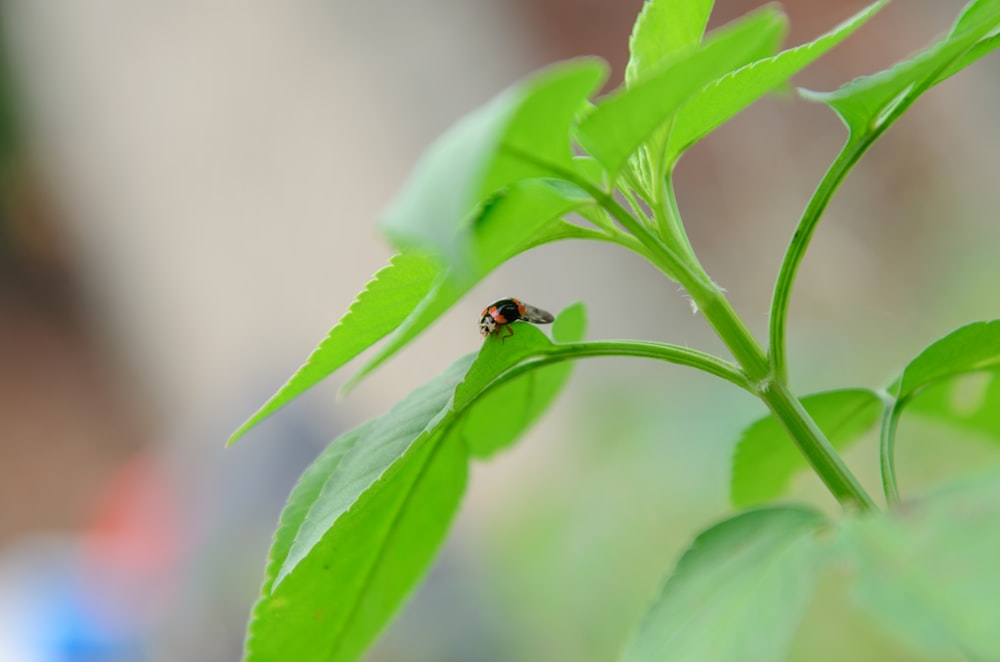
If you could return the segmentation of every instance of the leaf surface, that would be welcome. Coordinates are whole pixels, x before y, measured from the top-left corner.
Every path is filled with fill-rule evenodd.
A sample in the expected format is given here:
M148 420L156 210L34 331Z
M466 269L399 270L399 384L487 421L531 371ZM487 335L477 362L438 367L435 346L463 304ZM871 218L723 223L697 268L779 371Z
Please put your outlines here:
M697 47L700 43L714 4L714 0L647 0L637 18L629 42L630 57L625 72L625 80L628 87L663 66L679 54Z
M714 32L702 47L675 61L629 88L621 89L597 103L595 108L580 121L576 137L587 152L601 163L610 174L616 175L635 152L697 92L714 80L740 66L783 31L785 23L783 15L773 7L764 7Z
M889 514L849 520L844 524L840 544L856 573L854 584L857 599L868 611L910 645L934 654L953 653L969 659L993 659L1000 648L1000 601L1000 573L996 567L1000 554L1000 475L988 474L961 481L926 496L901 503Z
M914 360L909 363L891 390L902 403L920 390L934 383L965 373L1000 368L1000 319L987 322L977 322L959 328L924 349Z
M778 507L744 512L703 532L681 558L675 570L629 644L622 658L625 662L712 660L716 662L784 659L796 628L811 597L827 553L815 534L827 524L821 514L804 508Z
M526 180L511 186L507 192L496 197L483 211L476 223L475 238L467 248L478 264L478 269L472 272L451 268L442 273L434 286L400 323L391 335L350 381L347 388L352 387L426 329L492 270L527 246L531 240L564 216L585 205L592 204L591 198L581 195L577 188L543 180ZM470 329L475 328L478 318L470 319ZM473 310L476 315L482 310L478 307Z
M772 57L752 62L716 80L691 98L678 113L670 139L668 161L675 162L686 149L760 98L776 89L849 36L881 9L889 0L882 0L871 5L825 34L808 43L786 50Z
M804 97L827 104L840 116L854 137L861 137L881 130L899 116L902 110L927 90L983 56L998 46L1000 42L995 33L1000 26L1000 3L996 0L975 0L967 5L954 28L947 36L914 56L878 73L851 81L833 92L816 92L801 90Z
M1000 379L997 372L971 372L929 386L912 399L908 407L908 412L922 416L931 417L950 424L961 429L984 434L995 442L1000 444Z
M532 391L508 390L504 374L516 365L545 355L554 345L536 327L517 322L515 335L504 342L489 337L478 354L463 357L436 379L411 394L383 416L342 435L329 446L306 472L291 494L272 547L261 596L253 610L246 649L246 659L353 660L368 646L422 576L441 542L457 508L467 478L470 449L467 432L476 430L475 424L463 427L463 419L481 403L516 413L516 424L501 426L490 437L496 448L510 444L542 411L565 381L565 374L549 372L562 365L544 366L509 381L515 385L537 372L550 377L535 382ZM582 309L577 305L558 317L559 333L566 338L582 338L584 321Z
M232 444L255 425L321 381L397 328L411 313L420 301L430 293L435 282L440 276L440 269L430 257L415 253L405 253L393 256L388 266L376 273L345 314L286 383L230 436L228 444Z
M593 59L582 59L553 66L506 91L481 108L466 116L432 145L423 157L397 197L382 216L381 226L392 242L399 248L418 248L436 255L452 269L481 275L488 268L472 261L474 237L472 226L478 215L477 209L507 186L524 179L554 177L553 172L522 156L528 154L540 161L572 171L573 159L570 142L570 127L579 108L605 77L606 65ZM523 241L533 231L528 228L521 232ZM519 222L515 217L508 223L515 228Z

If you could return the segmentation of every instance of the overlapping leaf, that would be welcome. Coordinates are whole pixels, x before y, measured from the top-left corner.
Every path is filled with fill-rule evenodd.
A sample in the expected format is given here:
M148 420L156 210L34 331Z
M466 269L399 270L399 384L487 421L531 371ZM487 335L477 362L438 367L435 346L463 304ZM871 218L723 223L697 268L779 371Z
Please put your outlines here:
M253 426L331 374L397 328L412 312L419 302L427 296L440 276L440 269L433 259L418 253L394 255L388 266L377 272L345 314L287 383L231 435L228 443L233 443Z
M905 401L922 389L934 383L965 373L1000 368L1000 319L987 322L977 322L961 327L927 347L905 368L901 376L890 390L901 401Z
M392 332L390 339L360 372L355 382L419 334L485 275L531 243L533 237L543 234L545 225L592 201L572 186L554 179L551 171L518 155L526 153L541 161L573 172L575 165L568 135L577 110L605 76L605 64L591 58L557 65L516 86L458 123L431 147L383 218L383 228L403 253L393 258L389 267L380 271L334 328L287 383L232 435L230 442Z
M757 100L781 85L848 37L884 6L889 0L880 0L811 42L786 50L775 56L753 62L715 81L690 99L678 113L670 136L668 160L674 163L686 149Z
M472 457L487 457L501 450L517 439L549 406L570 375L572 364L567 362L532 371L521 377L507 381L476 402L475 406L470 408L459 424L458 432L465 440L466 445ZM552 335L557 342L571 342L581 340L585 323L583 306L578 305L565 309L553 324Z
M854 587L859 602L908 644L931 654L953 653L967 659L993 660L1000 649L1000 572L996 566L1000 553L1000 476L992 474L967 479L923 497L903 502L892 513L845 521L839 547L855 570Z
M591 59L581 59L554 66L517 85L463 119L431 146L393 203L383 216L381 225L390 240L401 249L416 248L436 254L449 267L482 275L484 267L473 262L470 254L475 235L471 230L478 208L503 188L526 178L550 178L555 175L539 161L572 171L573 161L570 140L570 127L580 106L602 81L606 73L605 63ZM520 222L510 219L508 233L515 234ZM531 234L531 227L519 232L522 240Z
M960 328L929 346L910 362L889 390L896 398L888 416L883 420L882 443L882 471L889 493L895 493L895 461L894 452L897 423L902 413L916 395L930 387L969 373L1000 370L1000 319L988 322L978 322ZM948 409L937 409L936 414L947 419Z
M951 655L974 659L991 660L1000 648L1000 603L995 599L1000 592L1000 475L992 473L965 479L897 505L891 512L849 516L833 527L818 513L803 508L775 507L744 512L703 532L685 553L623 655L625 661L712 660L718 662L783 659L819 576L824 571L839 570L862 608L913 649L932 656Z
M967 66L998 46L1000 42L995 33L1000 26L1000 2L996 0L974 0L967 6L955 27L946 37L918 54L879 73L857 79L832 92L825 93L802 91L804 96L827 104L839 115L855 137L861 137L882 129L898 116L897 109L904 108L929 88Z
M292 492L271 551L262 596L254 608L246 651L247 659L353 660L367 647L419 579L444 536L465 487L469 457L508 445L537 417L566 380L565 366L549 365L505 382L501 375L523 361L544 355L553 345L537 328L519 322L514 336L503 342L490 337L479 354L461 358L446 372L396 405L389 413L341 436L315 461ZM561 340L578 340L583 336L583 309L576 307L559 316L554 331ZM514 418L491 429L485 448L481 421L463 419L481 405L492 411L509 411Z
M621 658L627 662L711 660L716 662L783 659L802 615L811 597L827 553L815 534L827 524L821 514L804 508L780 507L745 512L702 532L685 553Z
M629 42L630 57L625 72L625 84L630 87L679 55L700 45L715 0L647 0L635 22Z
M473 241L467 248L467 256L475 256L478 266L477 271L466 271L452 267L442 273L430 291L398 326L386 342L352 379L347 387L352 386L411 341L453 305L488 273L525 247L535 237L543 233L548 225L592 201L573 187L544 180L525 180L510 187L505 193L494 198L483 211L476 223Z
M603 99L579 124L577 137L583 147L613 175L617 174L636 150L654 134L693 95L714 80L741 66L783 33L785 22L783 14L773 7L765 7L713 33L703 46L677 59L638 82Z

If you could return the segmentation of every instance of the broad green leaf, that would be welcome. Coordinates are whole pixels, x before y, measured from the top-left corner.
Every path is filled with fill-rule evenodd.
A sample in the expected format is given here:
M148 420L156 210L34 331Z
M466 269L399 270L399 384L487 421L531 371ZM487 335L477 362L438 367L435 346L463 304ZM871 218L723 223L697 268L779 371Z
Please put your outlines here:
M700 45L715 0L646 0L635 22L629 41L630 58L625 71L625 83L629 87L664 65L679 54Z
M461 419L505 387L505 373L522 362L543 357L553 345L540 330L528 324L516 323L516 334L502 342L494 336L485 341L479 354L457 360L445 373L404 399L385 415L341 436L306 472L292 494L270 554L265 584L251 621L246 655L248 659L353 660L365 649L403 601L426 568L444 536L464 490L469 456ZM528 400L537 396L549 402L561 384L548 381L542 393L506 393L508 407L535 417L540 413ZM583 322L580 308L573 308L557 321L570 337L580 336ZM531 421L524 419L500 430L510 437L493 439L498 445L508 445Z
M612 174L616 175L635 151L685 103L696 93L712 81L741 66L764 45L771 43L784 31L785 17L774 7L764 7L714 32L702 47L678 59L627 89L622 89L601 100L592 111L581 120L576 134L580 144Z
M469 228L476 216L477 208L502 189L522 179L554 176L552 171L539 165L536 160L572 171L573 163L569 132L579 107L601 82L606 74L606 65L596 60L582 59L554 66L515 86L460 121L428 150L398 196L383 215L382 228L397 247L406 248L416 247L439 256L448 267L481 273L484 268L471 262L470 247L474 237ZM521 234L530 235L530 227Z
M856 596L859 602L905 641L929 653L959 653L963 659L993 660L1000 649L1000 568L1000 476L992 474L969 479L920 498L900 503L893 512L845 521L839 543L844 555L854 567Z
M1000 3L996 0L974 0L967 8L951 33L922 52L879 73L857 79L832 92L822 93L802 90L803 96L827 104L841 117L853 136L862 136L882 129L898 116L897 109L907 106L929 88L981 57L1000 44L993 33L1000 27Z
M622 659L629 662L710 660L716 662L784 659L796 629L809 602L828 552L815 534L827 525L822 515L806 508L778 507L745 512L714 526L701 534L684 554L662 592L629 644Z
M948 423L959 428L985 434L1000 444L1000 379L996 372L972 372L934 384L923 390L910 401L907 411L911 413L934 418Z
M734 452L731 485L731 500L734 506L741 507L762 503L779 497L786 492L795 473L808 467L805 459L789 438L787 433L772 414L756 421L744 430ZM877 423L882 407L881 398L872 391L864 389L844 389L819 393L803 397L802 403L835 448L843 449L873 427Z
M957 329L924 349L904 370L901 376L890 389L900 402L904 402L920 390L936 382L954 377L963 373L995 369L1000 368L1000 319L987 322L976 322Z
M375 274L344 315L286 384L231 435L228 444L232 444L259 422L331 374L397 328L412 312L419 302L427 296L440 272L440 268L431 258L415 253L402 253L391 258L390 264Z
M475 224L472 242L467 250L475 257L480 269L472 272L451 268L442 273L432 288L399 324L387 341L350 381L346 388L350 388L421 333L453 305L487 274L508 259L529 246L533 237L544 231L545 227L582 206L593 204L589 197L581 197L578 189L564 183L545 180L525 180L513 185L504 193L493 198L483 210ZM477 318L470 319L470 329L476 328ZM477 307L472 312L476 316L483 308Z
M668 160L674 163L686 149L760 98L785 83L792 77L848 37L886 4L889 0L880 0L811 42L786 50L775 56L753 62L713 82L691 98L678 113L670 138Z
M388 478L394 487L375 491L363 505L346 513L331 541L324 540L293 574L261 600L255 612L246 654L247 660L355 660L365 650L421 576L441 542L459 502L467 476L467 456L459 443L421 446L403 458Z
M281 568L310 508L319 496L327 479L357 442L368 433L375 421L373 420L340 436L323 451L304 472L288 497L288 502L281 514L268 557L260 598L254 606L247 629L247 637L245 655L246 659L258 659L276 646L290 646L289 653L294 653L295 635L282 614L282 605L268 599L276 576ZM289 630L289 637L282 636L284 630Z
M504 383L479 400L460 421L460 432L472 456L477 457L487 457L501 450L517 439L550 405L568 378L573 365L567 362L544 367ZM577 304L563 311L553 325L552 336L556 342L575 342L583 339L586 323L583 305Z

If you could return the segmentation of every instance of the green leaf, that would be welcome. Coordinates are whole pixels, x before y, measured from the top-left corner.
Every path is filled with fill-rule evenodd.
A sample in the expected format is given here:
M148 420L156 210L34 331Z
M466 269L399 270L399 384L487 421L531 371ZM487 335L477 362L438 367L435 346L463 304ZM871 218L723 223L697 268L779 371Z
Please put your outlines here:
M796 628L809 601L827 553L815 534L827 524L821 514L804 508L780 507L745 512L704 531L683 555L656 602L630 642L622 659L628 662L710 660L714 662L784 659Z
M968 659L994 660L1000 648L1000 574L996 565L1000 556L1000 476L990 474L966 480L921 498L902 503L890 513L845 521L839 545L855 570L855 591L859 602L906 642L930 653L954 653Z
M912 414L931 417L948 423L959 428L985 434L1000 444L1000 379L996 372L971 372L929 386L913 398L908 406L908 411Z
M545 367L508 381L495 389L476 403L463 418L460 431L472 456L477 457L487 457L510 445L548 408L570 375L572 364L567 362ZM583 340L586 323L584 309L580 303L561 312L552 329L552 336L555 341L563 343Z
M924 349L904 370L901 376L890 390L902 404L920 390L936 382L969 372L988 370L1000 368L1000 319L987 322L976 322L957 329Z
M432 259L416 253L405 253L392 256L389 265L379 270L343 316L288 382L230 436L227 444L232 444L258 423L325 378L397 328L411 313L420 301L427 296L441 271Z
M899 499L895 467L895 437L899 418L914 396L934 384L971 372L1000 369L1000 319L989 322L978 322L960 328L929 346L908 365L889 391L896 399L888 415L883 420L880 444L880 464L884 490L890 503Z
M406 248L418 247L439 256L450 267L482 273L483 267L472 262L470 258L473 235L470 231L478 207L500 190L522 179L554 176L551 171L521 157L517 153L528 153L538 160L571 170L573 163L569 132L577 111L606 75L606 64L597 60L583 59L554 66L511 88L463 119L439 139L426 153L396 199L382 217L382 228L397 247ZM530 227L521 234L531 234Z
M516 323L516 334L502 342L496 337L487 338L478 356L469 355L456 362L445 373L407 397L385 415L341 436L310 466L291 495L272 548L261 597L253 609L246 652L247 659L355 660L389 619L424 572L456 511L467 477L469 453L461 421L482 402L489 404L494 392L506 387L505 376L516 365L542 357L555 347L540 330L528 324ZM573 308L557 321L571 337L582 330L582 309ZM497 445L507 445L531 422L525 417L516 424L500 428L509 438L493 437ZM534 394L521 394L523 400L508 399L508 405L535 418L541 412L523 399ZM546 383L544 397L550 402L560 384Z
M625 72L625 83L629 87L681 54L700 45L715 0L646 0L635 22L629 42L630 57Z
M970 2L965 8L957 21L950 34L954 37L969 29L974 29L982 21L997 21L997 4L996 0ZM975 45L940 75L934 83L941 82L979 59L1000 46L1000 36L994 31L977 41Z
M760 52L762 45L770 44L785 28L784 16L774 7L764 7L714 32L702 47L673 62L627 89L622 89L603 99L580 122L577 133L579 143L613 175L617 175L633 153L676 113L679 108L707 84L745 63L750 55Z
M789 439L787 433L772 414L756 421L744 430L734 452L731 485L731 502L738 508L765 502L779 497L786 492L795 473L807 468L806 460ZM867 389L843 389L814 394L802 398L802 404L836 449L843 449L873 427L878 420L883 404L877 394Z
M823 93L800 90L805 97L828 104L842 119L854 137L869 135L883 130L925 91L979 58L1000 44L993 34L1000 25L1000 3L996 0L974 0L967 8L951 33L922 52L879 73L857 79L832 92Z
M766 94L777 88L849 36L884 6L889 0L880 0L811 42L786 50L775 56L753 62L717 80L692 97L678 113L670 139L668 160L674 163L685 150L709 133Z
M475 224L474 238L467 249L479 266L477 271L472 272L451 268L442 273L435 284L404 320L400 323L387 341L350 381L345 388L350 389L377 367L411 341L442 315L492 270L528 246L531 239L551 224L582 206L594 203L589 197L582 196L575 187L545 180L526 180L511 186L505 193L495 197L483 210ZM470 329L478 322L477 318L470 321ZM476 307L475 314L483 309Z

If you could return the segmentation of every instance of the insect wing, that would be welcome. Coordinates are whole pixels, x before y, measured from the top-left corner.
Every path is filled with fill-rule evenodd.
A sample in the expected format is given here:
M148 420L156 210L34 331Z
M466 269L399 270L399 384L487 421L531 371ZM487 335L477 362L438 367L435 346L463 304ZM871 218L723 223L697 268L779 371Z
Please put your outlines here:
M523 319L532 323L539 324L547 324L554 321L554 317L551 313L528 304L522 302L523 310Z

